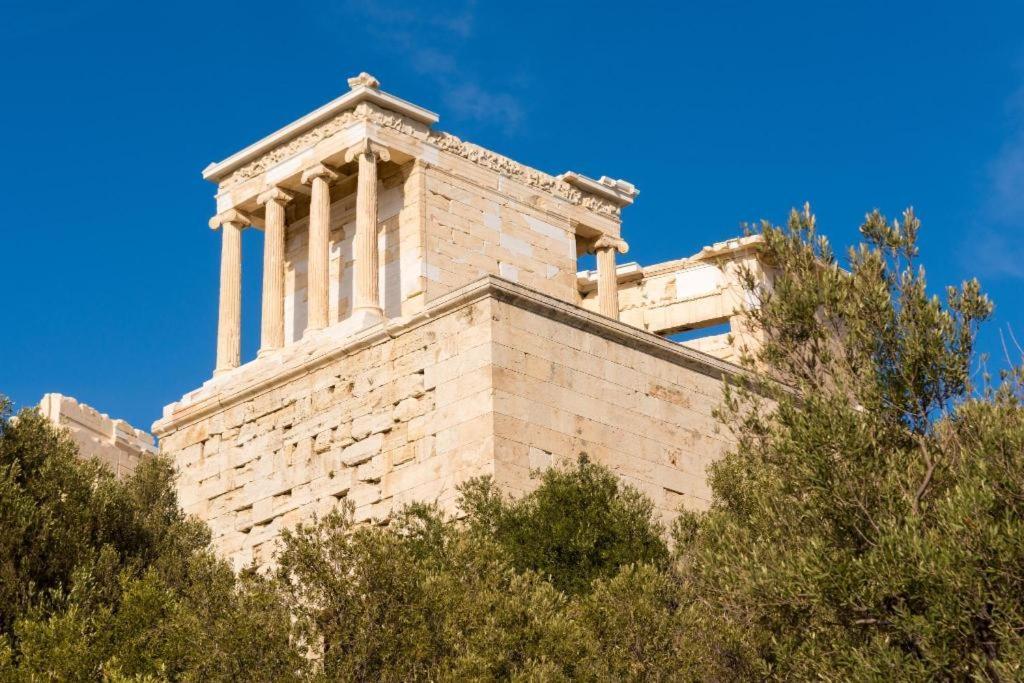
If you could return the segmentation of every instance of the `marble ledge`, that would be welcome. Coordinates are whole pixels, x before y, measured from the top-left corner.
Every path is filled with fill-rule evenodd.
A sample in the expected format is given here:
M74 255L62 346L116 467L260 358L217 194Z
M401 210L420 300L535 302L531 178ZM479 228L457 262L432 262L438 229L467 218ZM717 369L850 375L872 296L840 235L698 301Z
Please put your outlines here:
M181 400L165 407L162 418L153 424L152 432L159 437L191 424L211 414L252 398L286 382L310 373L332 361L373 345L386 342L431 320L489 298L553 319L717 379L744 378L756 383L756 379L746 370L732 363L684 346L633 326L598 314L493 275L488 275L429 302L424 310L413 315L393 318L368 324L357 319L352 323L347 320L308 334L298 341L253 360L207 381L198 389L184 395Z

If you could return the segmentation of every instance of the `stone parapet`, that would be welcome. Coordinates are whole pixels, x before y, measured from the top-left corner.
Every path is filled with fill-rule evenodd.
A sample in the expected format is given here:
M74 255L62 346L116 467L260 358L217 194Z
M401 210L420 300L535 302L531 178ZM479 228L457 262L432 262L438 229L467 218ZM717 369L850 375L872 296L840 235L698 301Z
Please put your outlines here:
M124 420L114 419L73 398L56 393L47 393L38 406L39 413L56 425L66 428L79 450L80 458L97 458L106 465L120 478L132 473L141 458L157 453L153 435L133 427Z

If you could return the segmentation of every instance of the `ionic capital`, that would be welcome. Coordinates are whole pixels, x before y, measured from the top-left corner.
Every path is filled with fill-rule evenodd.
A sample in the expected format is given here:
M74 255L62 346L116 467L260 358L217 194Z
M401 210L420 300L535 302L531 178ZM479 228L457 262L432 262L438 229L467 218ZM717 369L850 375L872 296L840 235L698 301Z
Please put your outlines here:
M257 198L257 204L263 206L272 201L284 205L295 199L293 195L277 187L273 187L260 194Z
M302 173L301 180L301 184L311 184L314 179L319 178L324 178L329 182L336 180L340 176L337 172L326 165L321 163L307 169Z
M252 219L234 208L214 216L209 221L209 227L214 230L221 228L224 224L230 224L242 230L253 223Z
M367 155L371 160L390 161L390 153L388 149L382 145L367 138L366 138L347 150L345 154L345 162L349 163L361 155Z
M595 241L593 247L595 251L603 249L613 248L623 255L628 252L628 245L624 240L604 234Z

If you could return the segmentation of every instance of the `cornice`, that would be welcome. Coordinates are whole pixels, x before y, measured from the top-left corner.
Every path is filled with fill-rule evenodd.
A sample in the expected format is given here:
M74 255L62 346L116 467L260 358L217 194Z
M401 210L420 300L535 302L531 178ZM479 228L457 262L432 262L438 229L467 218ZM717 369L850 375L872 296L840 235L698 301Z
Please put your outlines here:
M620 206L604 197L580 190L559 176L553 176L521 164L507 157L472 143L466 142L454 135L439 131L431 131L427 139L428 142L442 151L448 152L505 176L546 192L597 213L615 217L620 215Z
M604 175L598 181L576 172L568 171L556 177L581 190L602 198L621 208L632 204L640 192L633 184L621 179L616 180Z
M703 267L715 266L717 261L723 259L727 261L737 259L752 253L758 253L763 245L763 237L758 234L726 240L705 246L698 252L691 256L650 265L643 267L643 277L651 277L673 271L678 271Z
M328 121L336 121L339 113L352 111L361 103L372 103L429 127L440 119L437 114L398 97L382 91L372 85L375 80L362 79L362 75L351 80L357 84L348 92L253 144L219 162L211 164L203 171L203 178L215 182L221 182L255 160L284 147L290 147L295 141L304 137L306 132Z

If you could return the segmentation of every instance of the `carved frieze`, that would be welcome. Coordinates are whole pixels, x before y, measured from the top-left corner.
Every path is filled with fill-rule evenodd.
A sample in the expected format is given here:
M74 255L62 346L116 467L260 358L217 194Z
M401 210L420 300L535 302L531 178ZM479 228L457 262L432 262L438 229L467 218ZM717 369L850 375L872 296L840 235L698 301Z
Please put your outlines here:
M525 166L509 158L463 140L449 133L429 130L426 126L391 111L363 102L270 151L236 170L221 183L221 190L229 189L272 168L281 162L331 136L356 121L368 121L424 141L440 150L456 155L473 163L597 213L618 218L621 209L609 200L582 191L561 179Z
M319 126L315 127L236 170L220 184L221 189L228 189L262 173L303 150L336 133L357 119L356 112L352 110L343 113Z
M474 144L466 142L449 133L432 131L427 140L439 149L456 155L510 178L544 191L595 212L618 217L620 208L605 199L584 193L562 180L550 175L522 165L511 159Z

